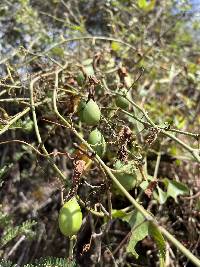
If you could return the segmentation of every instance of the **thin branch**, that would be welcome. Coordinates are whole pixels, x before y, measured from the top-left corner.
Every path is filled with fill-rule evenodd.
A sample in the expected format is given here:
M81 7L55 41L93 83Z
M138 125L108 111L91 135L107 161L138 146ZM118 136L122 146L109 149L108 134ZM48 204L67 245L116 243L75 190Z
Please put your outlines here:
M161 154L163 153L159 152L158 151L157 157L156 164L154 172L154 177L153 175L154 179L157 179L158 171L160 163L161 158Z
M5 99L0 99L0 102L12 102L25 101L29 101L29 98L7 98Z
M35 110L35 106L33 92L33 88L35 83L42 77L43 77L53 74L51 73L48 73L38 76L31 81L30 86L30 100L32 113L33 117L33 121L35 129L35 131L38 141L39 145L41 145L41 148L46 155L50 163L54 169L59 175L64 182L66 179L65 175L63 174L57 166L49 155L49 154L44 145L42 142L42 141L39 130L37 122L37 119Z
M7 122L6 126L3 127L0 131L0 135L1 135L5 132L16 122L26 114L30 111L30 107L29 107L25 109L21 112L17 114L14 118Z
M32 58L28 60L24 63L22 64L26 64L30 62L31 62L39 57L43 56L52 50L56 47L64 44L68 42L78 41L85 40L99 40L112 41L120 43L124 45L125 45L131 49L135 52L137 52L137 49L128 43L124 41L114 38L103 36L80 36L82 37L77 37L66 39L64 39L47 49L43 52L42 53L32 57Z
M0 142L0 145L5 144L14 143L12 142L21 143L25 145L28 146L38 154L42 156L46 156L47 155L43 154L32 145L24 141L20 140L5 140L7 141Z
M119 95L125 98L136 108L143 114L147 121L147 122L144 121L138 118L134 115L122 109L120 109L122 112L128 115L141 123L145 126L150 126L159 129L159 132L164 135L168 137L180 145L186 150L191 153L198 163L200 163L200 154L199 156L200 151L197 149L195 149L185 143L175 136L175 135L168 133L168 131L160 127L153 122L148 115L148 113L136 103L129 99L124 95L116 93ZM187 135L187 132L186 133Z

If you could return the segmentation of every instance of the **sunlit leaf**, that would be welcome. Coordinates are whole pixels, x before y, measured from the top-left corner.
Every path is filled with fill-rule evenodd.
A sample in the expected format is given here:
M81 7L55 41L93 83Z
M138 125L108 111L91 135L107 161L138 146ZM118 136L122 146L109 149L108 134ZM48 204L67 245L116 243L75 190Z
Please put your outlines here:
M180 182L179 182L165 178L165 179L162 180L165 186L166 190L167 191L163 191L158 185L157 188L157 192L154 192L154 198L158 200L158 201L161 205L165 203L168 198L171 197L177 202L177 197L180 195L188 194L189 192L189 190L187 186Z
M177 197L180 195L188 194L189 192L189 190L187 186L180 182L179 182L165 178L163 181L164 183L167 188L167 197L171 196L177 203Z
M92 65L88 65L84 67L84 72L85 72L87 76L93 76L94 74L94 69Z
M85 59L82 63L84 66L92 64L93 60L92 58L87 58L89 59Z
M82 33L86 32L85 31L84 25L72 25L71 28L73 30L78 31Z
M138 6L145 11L148 12L154 9L156 2L156 0L149 0L151 1L143 0L138 0L137 3L138 1Z
M122 218L128 215L127 214L125 211L121 210L119 210L113 209L112 212L112 217L115 218Z
M145 0L138 0L138 6L142 9L144 9L147 5L147 1Z
M158 200L161 205L165 203L167 199L167 193L165 192L158 186L157 188L158 192Z
M112 50L115 51L120 51L121 50L121 46L118 42L112 41L111 46Z

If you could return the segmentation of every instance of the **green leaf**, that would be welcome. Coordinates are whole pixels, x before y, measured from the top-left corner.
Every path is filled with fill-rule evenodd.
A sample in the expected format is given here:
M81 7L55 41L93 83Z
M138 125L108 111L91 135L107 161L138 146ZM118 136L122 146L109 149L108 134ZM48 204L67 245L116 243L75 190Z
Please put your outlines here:
M159 255L160 267L165 267L165 262L166 248L165 241L163 236L158 228L154 223L150 222L149 223L149 234L154 240L159 250Z
M145 9L145 8L147 5L147 1L145 0L138 0L138 5L141 9Z
M0 245L3 246L7 244L9 242L16 237L24 234L26 237L31 239L35 237L35 231L31 229L33 226L37 224L35 221L30 221L28 220L22 223L22 224L17 226L13 226L12 224L5 228L1 237L0 241Z
M156 1L157 0L149 0L151 1L143 0L138 0L137 2L139 7L145 11L148 12L154 9Z
M23 120L23 128L22 126L23 131L28 132L26 133L30 133L34 128L34 124L32 120L31 120L29 116L24 122Z
M112 217L115 218L122 218L128 215L127 214L125 211L121 210L119 210L113 209L112 212Z
M200 211L200 199L198 199L196 203L195 208L197 211Z
M171 197L170 196L177 202L177 197L180 195L188 194L189 192L189 190L187 186L180 182L175 181L167 179L166 177L163 181L165 185L167 188L167 197Z
M139 256L135 249L135 247L139 241L143 240L148 234L148 228L149 222L145 220L144 216L139 212L137 211L133 213L133 214L129 220L128 222L132 228L131 232L131 236L127 247L127 252L129 252L133 254L137 259Z
M112 50L115 51L120 51L122 49L120 44L118 42L112 41L111 46Z
M88 65L84 67L84 71L87 76L94 76L94 70L92 65Z
M165 192L158 186L157 188L158 192L158 200L161 205L165 203L167 199L167 193Z
M141 182L140 184L140 188L144 191L146 190L150 182L154 180L154 177L148 174L147 171L148 170L145 170L146 168L142 171L144 172L145 171L145 177L147 177L147 180Z
M11 261L2 259L0 261L0 267L17 267L17 264L13 264Z
M64 259L66 258L60 258L48 257L46 258L42 258L38 260L35 261L33 265L28 265L30 264L23 266L26 267L37 267L35 266L44 267L52 266L59 267L76 267L77 265L75 260L70 258Z
M73 30L78 31L82 33L86 32L85 31L84 25L72 25L71 28Z
M168 198L171 197L177 202L177 197L180 195L188 194L189 192L189 190L187 186L180 182L174 181L166 178L162 180L165 186L167 191L166 192L162 190L158 185L157 188L157 192L154 192L154 198L158 200L158 201L161 205L165 203Z
M140 188L144 191L146 190L149 184L150 183L146 180L144 181L140 184Z
M55 56L62 58L64 57L64 49L60 47L53 47L55 48L51 49L51 53L54 57Z
M86 66L87 65L91 65L93 63L93 59L91 58L87 58L89 59L85 59L82 63L82 65Z
M35 260L32 264L30 263L31 264L22 265L25 267L74 267L78 266L75 260L70 258L64 259L66 258L45 257L47 258L43 258ZM0 267L16 267L20 265L14 264L10 261L4 260L0 260Z
M7 214L1 210L1 206L0 209L0 227L3 228L7 227L9 224L12 224L12 220L11 216Z

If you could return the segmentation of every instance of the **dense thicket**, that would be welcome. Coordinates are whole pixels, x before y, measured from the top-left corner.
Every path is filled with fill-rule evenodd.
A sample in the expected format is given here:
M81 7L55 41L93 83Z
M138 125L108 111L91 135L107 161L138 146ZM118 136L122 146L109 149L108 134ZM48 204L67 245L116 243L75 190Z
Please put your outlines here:
M188 1L152 1L140 0L134 1L112 0L71 1L57 0L46 1L36 0L5 0L0 3L0 76L0 259L0 266L49 266L199 266L200 237L200 202L199 198L200 184L200 152L199 147L200 127L200 50L198 41L199 21L195 17L199 10ZM61 235L58 222L59 211L64 201L68 200L76 195L82 210L83 218L82 226L75 240ZM169 232L179 241L174 241ZM182 243L188 250L181 248Z

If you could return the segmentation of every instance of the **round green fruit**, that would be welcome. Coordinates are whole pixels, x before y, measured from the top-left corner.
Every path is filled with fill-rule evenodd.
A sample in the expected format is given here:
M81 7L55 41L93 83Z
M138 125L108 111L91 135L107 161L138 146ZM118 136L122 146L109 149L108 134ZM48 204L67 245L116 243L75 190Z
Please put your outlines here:
M125 89L121 90L117 93L122 94L117 96L116 95L115 102L118 108L119 107L123 109L127 109L129 106L130 102L129 103L128 99L130 100L130 93ZM121 96L122 95L125 95L126 97Z
M59 227L62 234L69 237L75 235L79 230L81 226L82 222L82 213L79 205L75 197L73 197L63 205L59 213L59 220L58 218L59 223Z
M125 164L122 162L118 160L115 164L114 167L114 169L120 171L119 173L114 173L115 176L123 187L128 191L132 189L136 186L137 180L137 172L135 168L131 163ZM114 188L117 189L117 193L121 193L116 185L114 183Z
M87 102L81 102L79 106L79 114L81 121L85 122L86 124L94 126L95 125L97 125L100 120L101 112L96 102L91 99Z
M105 153L106 147L106 143L104 138L100 131L97 129L93 130L89 135L88 142L94 150L99 156L103 156Z

